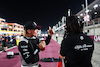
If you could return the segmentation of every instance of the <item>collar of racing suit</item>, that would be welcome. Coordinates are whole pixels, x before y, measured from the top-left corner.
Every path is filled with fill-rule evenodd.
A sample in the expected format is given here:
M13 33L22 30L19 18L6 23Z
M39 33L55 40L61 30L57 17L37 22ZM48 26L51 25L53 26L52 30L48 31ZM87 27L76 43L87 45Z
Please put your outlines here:
M31 39L36 39L36 37L35 36L31 37L27 37L27 36L24 38Z

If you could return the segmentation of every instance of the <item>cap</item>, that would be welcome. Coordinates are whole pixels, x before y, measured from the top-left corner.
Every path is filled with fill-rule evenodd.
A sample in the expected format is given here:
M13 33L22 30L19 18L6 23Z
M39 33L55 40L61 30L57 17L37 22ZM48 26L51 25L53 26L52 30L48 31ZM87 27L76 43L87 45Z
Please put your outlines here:
M31 21L30 21L28 22L24 25L25 30L26 29L41 29L41 26L37 25L35 22Z

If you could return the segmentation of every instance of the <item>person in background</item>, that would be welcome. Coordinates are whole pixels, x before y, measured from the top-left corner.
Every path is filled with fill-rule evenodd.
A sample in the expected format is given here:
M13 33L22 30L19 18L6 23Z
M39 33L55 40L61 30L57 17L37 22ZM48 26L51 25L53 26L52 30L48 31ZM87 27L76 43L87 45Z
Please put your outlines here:
M93 38L91 38L85 34L83 32L83 25L82 21L79 21L79 20L76 16L72 15L74 16L70 16L67 18L66 25L66 29L67 33L68 33L66 38L64 38L61 44L60 57L60 58L64 58L65 60L65 67L92 67L91 60L94 48L94 43L92 39Z
M3 48L4 52L7 52L7 43L8 41L5 33L3 37L2 36L2 40Z
M20 40L20 36L18 34L16 37L16 45L18 46Z
M2 46L2 35L0 33L0 46Z
M14 35L12 37L14 46L16 46L16 35L12 34Z
M54 34L53 30L52 30L50 26L49 28L49 33L47 39L44 41L45 40L41 41L37 38L38 32L38 31L41 27L34 22L30 21L31 22L27 22L24 27L25 29L25 36L22 38L21 39L19 43L18 48L21 59L21 65L22 63L21 67L39 67L38 60L39 62L39 54L40 50L45 50L45 45L48 45L50 41L52 34Z
M4 49L3 42L4 34L2 34L1 41L3 51Z
M58 33L55 34L56 38L57 43L58 41L58 35L59 37Z
M8 41L8 44L10 44L11 37L10 39L9 33L7 37Z

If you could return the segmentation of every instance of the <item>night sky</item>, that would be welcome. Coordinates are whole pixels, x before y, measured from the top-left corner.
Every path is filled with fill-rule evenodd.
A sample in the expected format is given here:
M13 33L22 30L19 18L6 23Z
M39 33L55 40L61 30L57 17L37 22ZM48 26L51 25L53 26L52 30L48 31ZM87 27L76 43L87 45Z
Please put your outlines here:
M37 22L41 27L42 25L42 31L46 31L47 30L49 25L51 26L51 27L57 23L58 23L59 20L60 22L62 17L67 15L67 10L70 8L72 10L72 14L76 14L77 13L81 10L82 10L82 8L81 4L84 3L85 0L25 0L21 1L23 0L17 1L19 0L15 1L17 0L10 1L11 0L7 1L1 1L0 4L0 17L6 19L7 22L16 22L23 25L28 21L33 21ZM88 4L94 1L95 0L88 0Z

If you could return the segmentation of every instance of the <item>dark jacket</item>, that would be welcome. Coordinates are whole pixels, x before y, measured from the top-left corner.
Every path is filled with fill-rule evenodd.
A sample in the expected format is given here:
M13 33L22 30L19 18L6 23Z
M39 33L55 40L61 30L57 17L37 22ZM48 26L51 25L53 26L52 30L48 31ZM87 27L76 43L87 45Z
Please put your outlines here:
M2 43L5 48L7 45L7 37L1 37L5 39L1 41L3 42Z
M92 67L91 61L92 55L94 48L94 43L92 39L93 38L91 38L88 36L82 33L76 34L74 33L72 34L63 40L61 46L61 52L60 50L61 55L67 57L65 59L67 60L66 67Z

